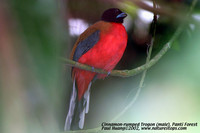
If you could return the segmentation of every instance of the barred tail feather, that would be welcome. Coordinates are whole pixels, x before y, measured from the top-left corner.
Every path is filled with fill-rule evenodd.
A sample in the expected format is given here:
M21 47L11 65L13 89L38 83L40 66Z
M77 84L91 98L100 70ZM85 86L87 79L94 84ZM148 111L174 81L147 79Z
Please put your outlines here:
M90 82L90 83L87 90L84 95L84 99L86 100L86 109L85 113L87 114L89 112L89 108L90 96L90 90L92 82Z
M84 94L84 98L83 96L84 102L83 100L84 108L82 112L81 111L79 118L80 116L79 127L81 129L83 129L85 118L85 114L89 112L89 107L90 93L91 83L92 85L91 81L88 86L88 88L86 92Z
M73 90L71 96L70 102L69 109L66 119L65 123L64 130L70 130L71 125L73 116L74 114L74 110L76 105L77 93L75 84L75 80L74 78L73 85Z
M85 92L83 97L82 97L80 101L78 101L77 92L75 82L75 78L73 84L73 89L70 101L69 111L68 112L66 119L64 130L72 130L83 129L85 120L85 114L88 113L89 109L90 92L91 84L92 84L91 82L89 83L87 91Z

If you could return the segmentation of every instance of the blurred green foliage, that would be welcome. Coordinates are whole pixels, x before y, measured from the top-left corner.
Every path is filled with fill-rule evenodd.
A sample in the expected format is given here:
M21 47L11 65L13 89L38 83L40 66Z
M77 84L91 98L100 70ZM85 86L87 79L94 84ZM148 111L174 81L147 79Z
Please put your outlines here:
M13 114L16 108L17 107L13 106L15 99L21 99L18 101L23 101L23 103L17 103L22 109L24 113L24 117L18 120L12 120L22 122L21 125L25 124L26 125L25 129L19 129L22 127L15 127L17 132L53 132L57 132L61 126L59 127L60 118L62 118L62 111L65 93L66 91L64 87L67 82L63 75L67 73L64 70L64 63L60 62L60 57L66 56L68 39L67 29L67 25L63 17L62 11L60 8L62 3L52 0L46 1L36 0L38 1L32 0L27 1L25 0L12 0L14 1L5 2L5 11L9 10L9 18L14 21L12 23L8 22L8 24L13 24L14 28L10 32L14 33L14 36L10 35L10 39L13 39L13 44L8 44L18 49L14 49L17 54L15 57L15 59L19 65L16 71L19 70L20 77L22 81L21 87L17 89L21 93L23 93L22 97L19 95L13 94L16 92L8 92L12 99L10 103L9 108L13 110ZM4 127L1 128L3 132L10 132L14 131L11 120L16 118L10 118L9 113L4 112L7 110L4 110L2 120ZM5 122L7 118L9 120L6 124ZM19 84L13 84L13 86L17 86ZM5 85L2 89L6 89ZM19 112L16 112L15 116ZM14 37L18 39L15 40ZM7 126L10 128L5 128Z
M60 57L68 57L73 43L69 40L73 37L68 34L68 24L67 20L71 18L81 18L90 23L97 21L104 9L117 6L121 7L130 14L130 27L127 29L129 38L128 46L124 56L118 66L118 68L131 68L143 64L146 56L147 43L150 39L150 35L145 35L138 39L138 33L149 33L150 24L138 28L137 24L145 24L138 20L137 12L140 8L128 1L120 3L109 1L90 0L84 1L71 0L67 1L43 0L19 0L5 1L0 6L1 11L0 18L0 22L7 22L0 25L7 30L0 29L1 35L6 35L0 39L0 47L9 46L6 52L0 48L0 132L5 133L11 133L15 132L26 133L39 133L62 132L63 128L68 106L70 92L72 85L70 77L70 67L60 60ZM200 79L199 44L200 27L194 23L194 30L187 26L179 38L174 44L173 49L168 52L160 61L147 72L147 78L141 94L136 103L118 122L167 121L185 121L200 122L199 107L200 87L198 83ZM85 128L93 128L98 126L104 121L108 122L120 112L134 96L139 84L141 74L136 76L129 78L109 77L104 80L98 80L92 85L90 113L86 115L86 121ZM165 16L160 15L158 20L153 54L155 55L171 37L178 26L182 22ZM181 1L176 6L184 2L184 11L189 7L190 2ZM199 129L194 128L187 130L193 133L198 133ZM199 15L199 6L193 11ZM166 6L171 7L170 1ZM3 44L2 38L6 40Z

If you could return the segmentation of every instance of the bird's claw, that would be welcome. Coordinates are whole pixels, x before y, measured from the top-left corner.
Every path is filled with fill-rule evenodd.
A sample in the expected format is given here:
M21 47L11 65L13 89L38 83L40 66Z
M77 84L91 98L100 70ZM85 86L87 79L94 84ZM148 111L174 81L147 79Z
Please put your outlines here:
M109 76L111 72L109 71L107 74L107 76Z
M92 67L92 72L95 72L94 67Z

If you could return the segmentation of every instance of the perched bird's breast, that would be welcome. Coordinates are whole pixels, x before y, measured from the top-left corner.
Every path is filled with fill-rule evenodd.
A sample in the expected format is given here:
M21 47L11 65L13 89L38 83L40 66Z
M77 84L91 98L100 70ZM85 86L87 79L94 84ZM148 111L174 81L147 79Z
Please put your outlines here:
M105 45L101 47L106 47L107 49L111 48L109 49L116 48L126 46L127 40L127 34L125 29L123 25L118 23L111 23L111 25L107 31L105 32L100 32L101 34L100 33L100 38L99 43L103 45Z
M123 25L119 23L110 23L104 22L106 23L101 24L103 22L101 22L96 24L100 33L99 41L85 54L79 59L79 62L87 64L97 68L100 68L108 71L112 70L121 58L123 54L126 47L127 41L127 34L125 29ZM100 23L101 25L102 26L98 26L98 24Z

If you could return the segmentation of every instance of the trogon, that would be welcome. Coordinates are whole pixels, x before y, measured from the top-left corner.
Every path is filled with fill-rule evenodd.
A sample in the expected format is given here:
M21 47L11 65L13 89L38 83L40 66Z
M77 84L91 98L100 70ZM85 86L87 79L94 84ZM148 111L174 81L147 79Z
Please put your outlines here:
M77 62L91 66L94 68L98 68L110 72L116 65L120 60L125 50L127 43L127 34L125 28L122 24L124 19L128 15L117 8L111 8L104 11L101 17L101 20L92 25L88 28L80 35L75 44L72 50L71 55L71 59ZM101 74L90 71L88 71L73 67L71 71L72 71L73 88L69 105L69 110L66 118L64 130L70 130L83 129L84 125L85 118L85 114L88 113L89 109L90 95L90 90L92 82L96 79L103 79L108 75L104 74Z

